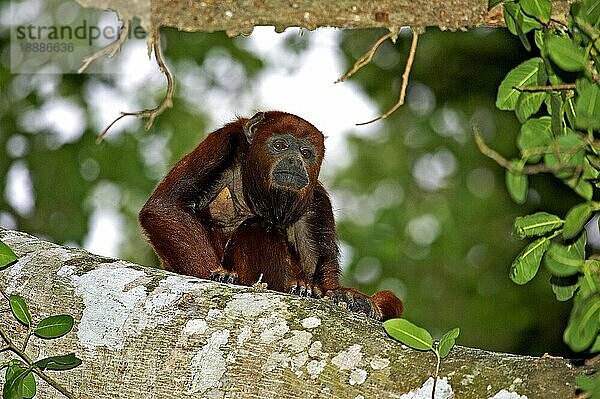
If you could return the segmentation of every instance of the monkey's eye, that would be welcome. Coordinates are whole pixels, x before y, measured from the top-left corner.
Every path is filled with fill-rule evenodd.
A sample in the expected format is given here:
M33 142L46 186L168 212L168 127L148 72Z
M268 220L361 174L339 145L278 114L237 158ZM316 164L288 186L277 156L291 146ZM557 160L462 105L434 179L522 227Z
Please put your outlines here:
M301 148L300 153L301 151L301 155L306 159L308 159L312 158L313 154L311 150L305 147L303 148Z
M272 146L276 151L283 151L287 149L288 148L288 144L285 140L281 139L277 139L273 141Z

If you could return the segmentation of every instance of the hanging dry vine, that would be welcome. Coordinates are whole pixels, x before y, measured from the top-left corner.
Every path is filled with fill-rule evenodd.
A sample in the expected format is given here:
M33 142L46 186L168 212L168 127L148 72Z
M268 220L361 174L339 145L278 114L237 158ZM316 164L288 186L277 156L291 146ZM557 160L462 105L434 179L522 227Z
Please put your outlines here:
M151 34L148 40L149 55L154 54L161 71L165 76L167 81L167 88L165 96L159 105L153 108L132 112L121 112L119 116L112 121L99 135L96 141L99 144L113 125L126 116L134 116L140 118L148 118L144 128L148 131L153 124L156 117L163 113L166 109L172 107L175 84L173 75L167 66L165 62L161 47L160 35L158 29L154 29ZM78 69L78 73L82 73L91 63L105 55L112 57L122 46L127 39L130 26L130 21L125 21L118 38L112 43L96 53L88 57L83 60L83 65Z
M402 76L402 83L399 98L395 105L381 115L369 121L355 124L358 126L369 124L388 117L400 107L404 104L408 82L418 43L418 38L420 34L420 29L415 28L411 28L412 34L412 41L404 72ZM390 32L383 36L374 44L370 50L366 52L363 56L359 58L350 70L336 81L335 83L345 81L362 68L370 63L377 50L386 39L391 39L394 44L396 40L399 32Z
M145 130L149 130L153 123L156 117L163 113L168 108L172 107L174 91L174 78L171 72L168 68L164 60L161 47L160 36L158 29L154 29L149 39L149 48L152 48L161 71L165 76L167 80L167 90L165 96L160 104L153 108L132 112L121 112L121 115L111 122L98 136L97 143L101 142L108 131L116 122L127 116L134 116L140 118L148 118L145 126Z
M80 74L85 71L90 64L96 60L106 55L111 58L119 51L127 39L130 27L130 20L124 21L119 35L117 39L112 43L95 53L90 56L83 59L83 64L76 72Z
M357 60L351 69L337 80L333 83L337 83L345 81L352 76L362 68L370 63L375 54L377 50L387 39L391 39L394 44L397 40L398 32L390 32L378 39L376 43L372 47L372 48Z

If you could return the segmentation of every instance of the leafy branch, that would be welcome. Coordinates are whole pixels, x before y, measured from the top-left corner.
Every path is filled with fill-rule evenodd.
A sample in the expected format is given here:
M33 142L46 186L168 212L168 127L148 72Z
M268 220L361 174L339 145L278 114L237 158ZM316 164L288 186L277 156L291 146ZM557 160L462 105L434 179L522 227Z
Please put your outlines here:
M43 339L56 339L68 333L72 330L74 323L73 317L69 315L55 315L44 318L39 323L35 324L25 300L17 295L9 295L0 289L0 293L8 302L12 313L16 320L28 330L22 345L18 345L12 340L4 329L0 326L0 342L4 342L5 346L0 346L0 352L11 352L18 357L0 364L0 370L6 368L5 381L3 389L3 399L14 399L33 398L36 394L36 381L33 374L36 375L69 399L74 399L75 396L44 371L46 370L59 371L69 370L78 366L83 362L72 353L61 356L52 356L35 361L26 354L26 350L29 339L33 336ZM0 241L0 270L5 268L16 262L17 257L11 249Z
M598 197L600 185L600 147L596 138L600 131L600 8L597 0L582 0L571 5L570 14L564 24L551 19L552 5L549 0L490 0L490 6L502 3L506 25L510 32L518 36L526 48L530 49L529 37L533 36L540 55L525 61L510 71L499 85L496 101L497 109L513 111L521 124L516 143L520 151L520 158L508 160L486 145L476 129L475 140L481 152L506 169L506 185L511 198L519 204L527 201L529 175L550 172L585 200L569 209L564 218L545 212L540 212L517 218L514 222L514 234L517 238L533 240L517 255L511 265L509 276L516 284L525 284L535 278L542 263L551 275L550 284L558 301L572 300L573 306L562 339L575 351L600 352L600 261L596 254L586 254L587 235L585 227L600 208L600 202L592 200ZM600 375L579 379L578 384L588 397L600 394Z

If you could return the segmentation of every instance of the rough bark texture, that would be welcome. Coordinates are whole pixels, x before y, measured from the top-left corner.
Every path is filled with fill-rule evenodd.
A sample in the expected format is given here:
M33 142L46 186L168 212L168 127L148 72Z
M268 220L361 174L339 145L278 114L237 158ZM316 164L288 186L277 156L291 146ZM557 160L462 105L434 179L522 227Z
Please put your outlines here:
M62 338L48 341L32 338L26 352L36 359L75 351L84 363L74 370L53 373L57 380L80 398L310 398L407 398L430 397L434 355L404 347L387 336L379 323L337 308L325 301L298 298L270 291L258 292L250 288L224 285L171 273L48 243L23 233L0 229L0 238L20 256L18 262L0 272L0 290L25 297L36 320L51 314L72 314L76 321L74 330ZM442 363L436 398L522 398L568 398L573 396L575 376L593 371L565 359L528 357L497 353L457 346ZM19 343L25 330L14 320L5 303L0 306L0 327ZM41 382L38 398L61 398L58 393ZM4 351L0 356L0 364L9 358ZM401 396L412 391L416 396Z
M154 27L173 27L186 31L226 31L229 35L250 34L256 25L272 25L280 32L289 27L300 27L312 30L321 27L358 28L387 28L394 32L401 26L425 27L436 26L444 30L466 29L482 25L493 26L505 26L500 7L495 7L492 11L487 10L488 0L385 0L377 1L339 0L335 1L309 0L286 1L280 0L246 0L240 1L228 0L224 1L204 0L175 1L171 0L142 0L132 1L112 0L77 0L82 6L115 10L123 21L138 16L142 21L142 25L148 32ZM553 16L561 20L565 19L569 5L569 0L553 0Z

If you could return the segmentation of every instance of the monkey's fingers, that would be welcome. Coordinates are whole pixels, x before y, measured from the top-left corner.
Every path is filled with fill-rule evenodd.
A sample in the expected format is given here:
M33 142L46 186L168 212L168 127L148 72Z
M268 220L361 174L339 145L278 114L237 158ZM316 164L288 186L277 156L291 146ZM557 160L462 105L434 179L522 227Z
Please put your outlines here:
M299 296L304 297L316 298L318 299L322 297L322 292L318 287L304 281L295 281L291 286L289 290L290 294Z
M334 290L330 290L325 295L330 298L334 304L338 306L360 314L365 314L370 318L376 320L380 320L380 317L377 306L370 300L370 298L358 292L346 289L338 289Z
M210 275L210 280L223 283L236 284L238 279L237 273L220 268L219 269L213 270Z

